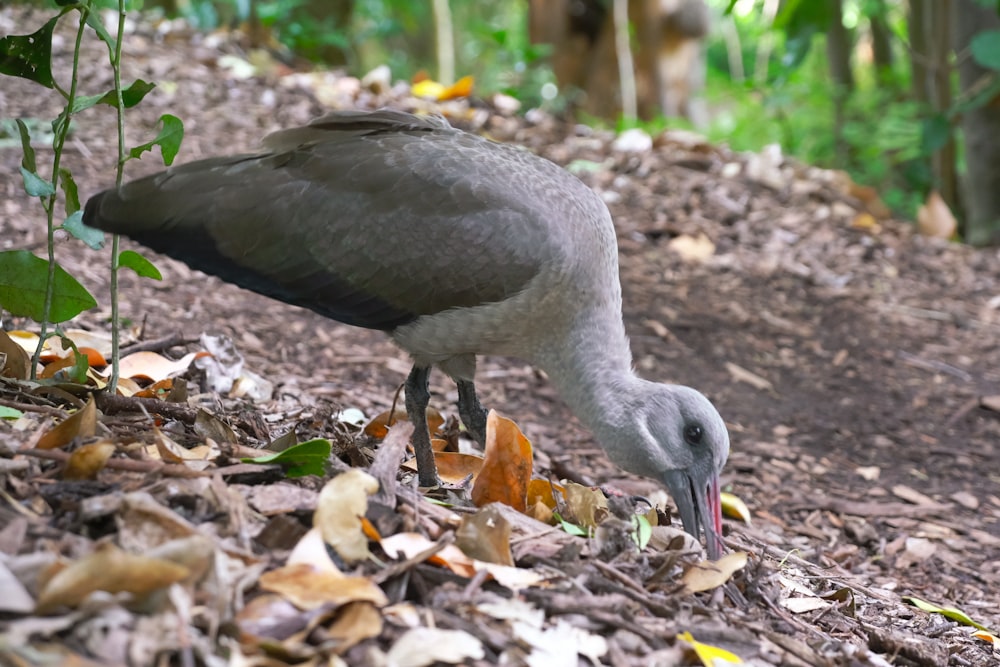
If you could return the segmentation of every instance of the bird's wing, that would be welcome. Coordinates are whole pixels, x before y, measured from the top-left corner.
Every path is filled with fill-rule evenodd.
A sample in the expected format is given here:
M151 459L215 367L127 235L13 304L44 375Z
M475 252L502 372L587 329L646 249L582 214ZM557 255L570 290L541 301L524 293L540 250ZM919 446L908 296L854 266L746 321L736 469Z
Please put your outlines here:
M502 300L524 288L543 267L565 255L565 246L546 215L546 200L565 187L585 187L556 166L534 156L450 129L444 122L382 112L375 114L327 117L305 127L278 133L264 141L270 152L189 163L100 194L88 203L85 221L92 226L126 235L155 250L241 286L354 325L388 330L421 316L452 308Z

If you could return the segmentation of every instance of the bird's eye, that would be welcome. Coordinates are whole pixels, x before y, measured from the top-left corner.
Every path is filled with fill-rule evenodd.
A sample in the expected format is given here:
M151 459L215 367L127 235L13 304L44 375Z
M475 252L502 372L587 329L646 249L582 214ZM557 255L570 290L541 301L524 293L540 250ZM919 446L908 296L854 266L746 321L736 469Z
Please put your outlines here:
M701 426L696 424L689 424L684 427L683 435L685 440L689 445L694 446L700 445L703 438L704 432Z

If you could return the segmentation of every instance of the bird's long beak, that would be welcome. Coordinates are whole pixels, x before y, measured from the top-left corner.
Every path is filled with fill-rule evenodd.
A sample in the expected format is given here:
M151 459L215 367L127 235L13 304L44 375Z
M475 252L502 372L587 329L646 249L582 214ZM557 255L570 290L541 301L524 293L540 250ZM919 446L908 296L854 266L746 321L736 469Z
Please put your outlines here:
M711 475L706 483L699 483L684 470L671 470L664 474L664 480L677 506L684 529L697 539L703 529L706 539L706 549L710 559L718 559L722 554L722 538L721 501L719 475L715 474Z

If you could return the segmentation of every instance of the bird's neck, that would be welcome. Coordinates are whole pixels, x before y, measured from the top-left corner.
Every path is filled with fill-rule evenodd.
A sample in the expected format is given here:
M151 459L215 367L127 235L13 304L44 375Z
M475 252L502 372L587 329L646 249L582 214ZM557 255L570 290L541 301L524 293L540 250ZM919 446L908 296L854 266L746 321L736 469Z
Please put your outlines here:
M630 447L628 442L634 435L634 414L643 393L643 386L649 384L636 376L632 368L632 358L628 340L620 317L602 317L583 313L584 321L568 330L572 333L545 351L535 363L544 370L564 401L584 425L591 430L598 442L617 463L622 466L621 455Z

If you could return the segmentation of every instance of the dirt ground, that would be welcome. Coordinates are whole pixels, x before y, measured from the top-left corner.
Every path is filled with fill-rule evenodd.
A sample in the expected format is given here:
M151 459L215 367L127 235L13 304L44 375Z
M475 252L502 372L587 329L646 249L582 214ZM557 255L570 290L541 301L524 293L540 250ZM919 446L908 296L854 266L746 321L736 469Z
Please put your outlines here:
M1000 665L1000 651L952 621L904 603L907 595L961 610L995 632L1000 622L1000 415L981 406L981 398L1000 395L1000 258L996 249L978 250L918 235L907 222L889 219L841 176L770 155L739 155L676 131L658 138L651 150L631 152L616 148L613 136L531 112L525 117L504 116L486 102L443 107L454 124L523 145L571 169L605 198L618 226L626 320L637 368L645 378L690 384L710 396L730 426L733 450L722 483L751 510L752 526L726 519L727 544L750 554L750 565L733 580L743 595L704 594L668 597L669 613L649 602L641 579L628 586L629 618L644 641L638 648L623 640L627 629L580 609L563 615L582 628L615 639L604 664L697 664L666 634L658 641L637 629L654 616L669 623L652 633L689 630L700 640L724 646L750 664L878 665ZM388 407L409 366L404 356L376 332L353 329L205 277L161 257L162 283L123 277L123 312L149 340L178 332L191 340L208 331L231 335L252 370L276 384L274 398L263 405L219 400L215 413L235 419L254 413L270 434L325 409L358 408L371 415ZM159 88L128 116L130 143L152 136L161 112L182 117L187 133L178 162L250 148L268 131L303 123L331 107L432 107L393 91L371 92L353 79L291 73L276 64L244 79L220 57L241 55L232 39L141 26L125 41L126 75L159 82ZM515 359L482 359L479 373L483 402L515 420L540 451L535 466L590 484L607 484L653 496L655 483L621 476L538 373ZM79 116L65 159L85 197L113 183L114 134L112 112L96 108ZM21 190L19 146L4 142L2 146L0 249L43 249L44 227L39 208ZM59 260L98 296L100 307L79 317L80 326L107 331L106 257L70 240L59 241ZM6 77L0 86L0 118L52 119L59 108L55 93ZM85 91L98 93L111 83L104 63L92 46L81 70ZM49 525L21 543L23 553L80 527L43 512ZM8 472L4 502L30 502L31 478ZM31 32L39 18L0 11L0 34ZM433 406L454 415L455 388L432 375ZM821 596L849 590L805 611L784 601L805 595L796 585ZM30 434L0 427L7 459ZM435 587L416 603L449 607ZM128 168L131 176L156 168L150 157ZM64 71L69 34L61 32L59 71ZM525 596L555 616L556 604ZM502 650L492 646L482 664L496 662ZM30 323L4 321L5 328L30 328ZM362 664L361 653L351 653L347 664ZM696 246L700 234L713 245ZM38 149L42 165L51 153Z

